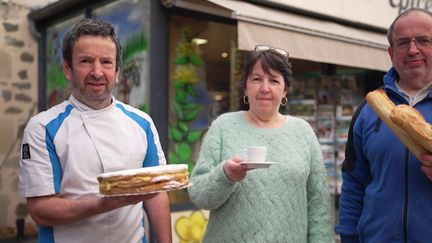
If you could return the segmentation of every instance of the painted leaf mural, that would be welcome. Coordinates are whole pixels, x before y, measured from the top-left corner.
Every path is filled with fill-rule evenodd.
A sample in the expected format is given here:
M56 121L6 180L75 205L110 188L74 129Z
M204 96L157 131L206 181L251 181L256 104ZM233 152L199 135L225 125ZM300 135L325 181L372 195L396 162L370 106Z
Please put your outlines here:
M172 83L174 88L173 111L175 117L175 121L169 124L169 134L171 141L170 151L168 156L170 163L178 164L183 163L188 164L190 172L194 164L192 160L194 146L202 136L204 130L193 129L191 124L200 114L203 110L203 106L194 99L197 95L196 85L199 83L198 69L204 65L204 62L198 54L196 44L192 41L194 37L193 31L190 28L186 27L182 29L182 38L177 45L176 50L176 56L173 62L175 66Z

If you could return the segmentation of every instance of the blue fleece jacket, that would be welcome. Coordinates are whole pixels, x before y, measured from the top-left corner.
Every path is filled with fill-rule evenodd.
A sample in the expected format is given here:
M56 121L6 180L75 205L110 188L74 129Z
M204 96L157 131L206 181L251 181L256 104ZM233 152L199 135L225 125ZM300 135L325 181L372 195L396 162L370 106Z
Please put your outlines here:
M432 242L432 183L420 169L421 164L406 147L398 139L388 126L380 121L367 103L361 111L355 123L353 131L356 159L352 167L346 166L343 172L343 183L340 204L339 224L335 228L337 233L341 234L342 242L390 242L394 243L403 242ZM407 103L396 87L395 82L397 74L392 67L384 77L384 89L392 101L396 104ZM427 122L432 123L432 94L430 93L423 100L417 103L414 107L424 115Z

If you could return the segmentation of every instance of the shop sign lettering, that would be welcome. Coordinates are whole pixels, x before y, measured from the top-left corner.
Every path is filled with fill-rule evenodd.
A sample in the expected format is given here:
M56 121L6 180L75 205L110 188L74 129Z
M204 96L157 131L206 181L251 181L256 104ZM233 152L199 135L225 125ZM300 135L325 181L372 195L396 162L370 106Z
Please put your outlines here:
M431 12L432 8L432 0L389 0L390 6L394 8L398 8L398 13L400 13L410 8L421 8Z

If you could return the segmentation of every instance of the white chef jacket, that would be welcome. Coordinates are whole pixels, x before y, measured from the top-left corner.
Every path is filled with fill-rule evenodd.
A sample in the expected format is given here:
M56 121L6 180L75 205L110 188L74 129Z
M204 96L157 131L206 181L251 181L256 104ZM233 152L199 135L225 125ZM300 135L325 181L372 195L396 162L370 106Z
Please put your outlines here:
M72 96L68 100L37 115L30 120L24 132L21 152L19 182L19 193L24 197L33 197L58 194L65 198L76 199L97 194L99 189L97 177L100 173L167 164L161 147L157 131L151 118L145 113L133 107L118 101L113 96L113 102L109 107L99 110L95 110L86 106ZM144 213L142 204L122 207L112 211L94 216L69 225L46 227L39 227L39 242L110 242L114 243L125 242L145 242L143 219Z

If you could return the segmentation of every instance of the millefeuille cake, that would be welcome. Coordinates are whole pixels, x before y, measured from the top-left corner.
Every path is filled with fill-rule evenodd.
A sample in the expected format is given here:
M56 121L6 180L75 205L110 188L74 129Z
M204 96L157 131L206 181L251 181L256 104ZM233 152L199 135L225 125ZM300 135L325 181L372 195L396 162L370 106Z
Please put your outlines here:
M184 164L172 164L168 165L150 167L112 172L100 174L97 178L99 182L99 190L102 195L107 195L137 194L173 190L183 188L189 186L189 180L188 165Z

